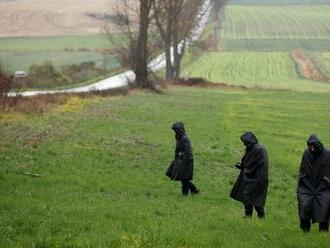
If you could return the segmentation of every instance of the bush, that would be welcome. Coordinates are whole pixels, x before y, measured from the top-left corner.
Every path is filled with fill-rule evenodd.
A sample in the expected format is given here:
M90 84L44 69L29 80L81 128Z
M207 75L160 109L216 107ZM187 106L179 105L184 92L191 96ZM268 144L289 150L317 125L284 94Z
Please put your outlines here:
M31 87L46 88L54 86L59 86L67 84L67 82L65 78L58 72L56 70L51 61L47 61L41 64L32 64L29 68L29 74L27 82L27 87Z
M69 83L75 83L85 81L101 75L106 73L106 71L101 69L97 68L95 62L93 61L86 61L88 62L83 62L78 65L75 65L75 64L62 67L61 73L66 79Z

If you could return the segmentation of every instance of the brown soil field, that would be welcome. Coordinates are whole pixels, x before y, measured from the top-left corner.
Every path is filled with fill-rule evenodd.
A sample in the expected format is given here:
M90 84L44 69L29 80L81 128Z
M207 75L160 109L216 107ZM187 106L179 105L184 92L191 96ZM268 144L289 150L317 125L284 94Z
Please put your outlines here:
M103 21L92 17L89 14L95 15L110 14L114 7L120 0L0 0L0 37L38 36L74 35L81 34L89 34L100 33L102 29Z

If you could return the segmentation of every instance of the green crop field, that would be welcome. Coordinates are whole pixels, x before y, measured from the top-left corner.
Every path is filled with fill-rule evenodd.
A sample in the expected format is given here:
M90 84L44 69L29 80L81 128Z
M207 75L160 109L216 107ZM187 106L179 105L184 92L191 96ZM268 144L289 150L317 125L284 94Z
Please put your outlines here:
M29 37L7 38L0 38L0 54L4 51L18 51L16 52L25 51L49 51L71 49L75 50L84 49L98 49L111 48L112 44L104 37L106 36L100 34L100 35L69 36L40 37Z
M227 39L310 39L330 39L330 32L329 28L330 24L330 5L310 5L288 6L246 6L230 5L226 7L225 18L221 35L222 38Z
M330 4L308 4L304 0L304 4L290 5L272 5L273 1L250 1L251 6L242 1L231 1L225 9L224 15L221 20L221 26L220 39L218 47L219 52L201 54L199 59L194 58L189 62L189 55L186 59L188 63L183 68L186 74L195 77L202 77L213 82L221 82L232 85L239 85L251 87L259 87L277 89L287 89L303 91L329 91L330 84L303 79L298 73L296 64L289 54L296 48L303 49L312 54L317 54L316 61L324 71L329 71L327 56L330 50ZM289 4L299 3L297 1L284 1Z
M73 64L79 64L82 62L90 61L94 61L99 68L104 68L108 70L114 69L119 66L119 64L115 57L112 56L91 51L74 51L70 52L62 51L41 51L27 52L22 51L22 52L0 52L0 58L4 65L8 71L13 72L20 70L24 70L27 71L30 65L34 63L39 64L43 63L45 60L49 60L53 62L54 66L59 69L63 66Z
M223 20L222 29L220 36L222 40L219 45L219 50L230 51L268 51L272 52L281 51L289 51L296 48L301 48L312 51L330 51L330 17L328 14L330 10L330 5L313 5L297 5L293 6L273 5L258 5L254 6L234 5L227 6Z
M1 113L0 118L1 137L0 145L0 247L124 247L190 247L233 247L237 248L274 247L327 248L330 237L326 234L319 234L316 226L308 236L299 231L295 190L300 159L305 147L305 141L310 133L317 132L326 144L330 144L328 124L330 120L329 103L329 94L313 93L248 91L241 90L172 88L163 95L139 92L126 97L84 99L72 98L66 105L44 114ZM242 205L229 199L229 193L238 171L232 167L245 150L238 138L244 130L253 130L268 150L270 159L270 186L266 209L267 218L261 221L256 218L244 220ZM201 194L195 197L181 198L179 182L170 182L163 174L172 158L175 141L170 125L177 120L183 120L193 143L196 162L195 182L201 188ZM40 178L25 176L21 172L40 173Z
M38 37L12 38L0 38L0 58L5 67L10 71L17 70L25 70L33 63L40 63L50 59L58 67L70 64L79 64L82 62L93 61L102 68L111 69L118 66L118 61L110 55L104 55L94 50L101 50L107 48L113 48L113 45L106 39L104 35L86 35L84 36L72 36Z
M330 39L328 40L316 39L318 40L310 39L222 39L219 44L219 51L229 51L233 52L242 51L251 51L274 52L288 52L294 49L301 48L307 51L311 51L326 52L330 51Z
M74 64L78 65L83 62L92 61L95 63L98 68L106 69L108 72L119 69L120 64L114 56L110 55L106 55L102 53L102 49L110 49L115 47L104 35L101 34L97 35L69 36L41 37L29 37L7 38L0 38L0 60L3 66L8 72L12 73L18 70L27 70L31 64L40 64L50 60L59 71L62 66ZM83 82L77 82L78 84Z
M241 85L251 87L259 87L273 89L282 89L302 91L307 91L330 92L330 84L305 80L298 75L293 61L288 53L246 52L215 52L211 53L205 53L198 59L183 68L184 72L193 77L201 77L214 82L221 82L232 85Z
M326 75L330 78L330 53L314 53L313 52L312 57L316 63L319 69Z

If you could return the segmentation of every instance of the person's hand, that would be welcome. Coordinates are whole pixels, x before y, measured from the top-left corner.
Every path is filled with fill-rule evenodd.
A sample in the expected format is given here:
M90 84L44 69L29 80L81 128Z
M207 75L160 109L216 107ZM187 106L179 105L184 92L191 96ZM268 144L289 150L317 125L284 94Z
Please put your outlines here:
M238 169L241 169L241 164L238 162L233 165Z
M330 179L329 178L325 176L324 178L323 176L323 180L328 187L330 186Z

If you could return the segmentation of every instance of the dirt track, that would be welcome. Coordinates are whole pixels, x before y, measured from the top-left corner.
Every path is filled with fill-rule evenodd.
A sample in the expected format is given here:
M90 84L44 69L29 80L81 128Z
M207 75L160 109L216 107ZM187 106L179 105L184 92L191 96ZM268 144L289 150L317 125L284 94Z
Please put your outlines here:
M0 37L34 36L74 35L77 34L91 34L100 32L103 22L87 15L91 13L98 14L110 13L112 8L111 7L119 1L115 0L20 0L12 1L0 0Z

